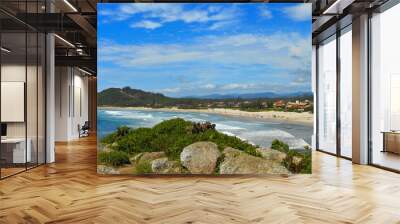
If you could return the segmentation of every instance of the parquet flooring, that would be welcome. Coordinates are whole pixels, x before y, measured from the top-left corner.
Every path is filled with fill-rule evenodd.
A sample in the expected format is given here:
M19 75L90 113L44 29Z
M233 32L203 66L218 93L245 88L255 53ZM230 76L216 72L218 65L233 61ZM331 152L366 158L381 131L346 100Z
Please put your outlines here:
M143 223L321 223L366 223L377 224L400 223L400 175L368 166L353 165L351 162L318 152L313 153L313 175L299 175L287 177L273 176L252 177L248 176L232 177L143 177L121 176L101 176L96 174L96 139L92 137L66 144L56 144L56 163L40 167L7 179L0 181L0 223Z

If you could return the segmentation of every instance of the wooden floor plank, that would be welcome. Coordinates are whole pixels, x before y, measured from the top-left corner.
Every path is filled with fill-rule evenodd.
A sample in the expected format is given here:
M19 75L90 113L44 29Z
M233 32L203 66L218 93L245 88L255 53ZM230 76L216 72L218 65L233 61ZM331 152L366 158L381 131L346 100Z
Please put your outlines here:
M348 161L318 152L313 152L313 175L298 175L287 177L276 176L240 177L144 177L122 176L102 176L96 174L96 138L90 137L75 142L56 144L56 163L40 167L0 181L0 223L158 223L386 223L400 223L400 175L368 166L355 165Z

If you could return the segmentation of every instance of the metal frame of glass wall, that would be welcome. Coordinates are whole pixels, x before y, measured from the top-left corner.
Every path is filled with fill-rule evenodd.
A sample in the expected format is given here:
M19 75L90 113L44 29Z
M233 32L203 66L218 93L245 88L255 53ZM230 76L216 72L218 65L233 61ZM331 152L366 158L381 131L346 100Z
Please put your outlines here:
M320 40L316 46L316 109L316 150L322 152L349 160L352 158L342 155L341 144L341 133L342 129L341 124L341 110L340 106L341 102L341 91L340 87L341 83L341 59L340 48L341 36L347 32L351 32L351 22L348 21L346 25L340 28L335 26L336 31L332 34ZM335 152L330 152L326 149L320 148L321 144L320 143L320 113L321 113L319 104L321 95L319 91L325 91L321 89L320 82L321 78L320 73L320 60L319 60L321 56L319 52L322 43L327 41L336 41L335 52L335 69L336 69L335 73L336 82L335 86L336 106L335 116L336 128L335 135L336 133L335 141L336 145Z
M345 29L349 26L351 26L351 22L345 22L345 28L336 28L336 32L329 32L334 34L321 38L316 46L316 102L319 102L321 88L319 85L320 74L319 73L319 53L318 49L321 42L325 41L335 35L336 35L335 40L337 45L336 56L337 60L336 65L337 70L336 75L337 80L336 104L337 102L336 115L336 152L329 152L320 147L319 141L320 129L319 130L320 115L319 106L316 107L316 150L322 152L335 156L351 160L351 158L342 155L340 144L341 140L340 135L341 130L340 105L341 100L340 97L340 80L341 76L340 57L340 36L342 35L341 31ZM366 11L368 14L368 29L367 33L368 43L368 59L367 63L368 69L367 68L368 84L368 148L368 165L394 172L400 173L400 170L394 169L389 167L374 163L373 156L373 139L372 120L373 116L372 107L373 109L372 95L375 91L372 87L372 60L373 56L372 47L372 41L373 37L372 32L372 23L373 13L382 13L400 3L400 0L390 0L376 9Z
M7 124L7 128L12 130L11 138L16 138L24 139L24 143L23 162L15 162L13 157L11 160L9 155L5 155L5 151L15 153L13 147L10 151L8 143L0 144L0 180L17 174L39 166L47 162L46 153L46 124L46 79L47 75L46 34L30 26L1 7L8 3L5 1L0 4L0 13L4 17L16 24L15 30L7 30L0 20L0 46L5 50L1 50L0 57L0 91L0 103L3 96L1 96L3 84L12 82L13 71L15 71L21 79L14 82L24 83L23 87L24 91L23 103L24 110L23 121L14 122L10 121L3 121L0 114L0 123ZM27 0L23 1L16 1L26 20L28 13L34 13L45 12L42 6L47 2L44 0ZM0 111L5 109L0 105ZM7 45L13 46L7 48Z
M375 89L373 87L373 59L373 54L376 52L373 52L373 36L372 32L374 32L372 22L374 13L383 13L388 10L397 5L400 4L400 0L390 0L385 3L377 8L368 12L368 164L375 167L397 173L400 173L400 169L396 169L383 165L374 162L374 151L373 128L373 94L375 93Z

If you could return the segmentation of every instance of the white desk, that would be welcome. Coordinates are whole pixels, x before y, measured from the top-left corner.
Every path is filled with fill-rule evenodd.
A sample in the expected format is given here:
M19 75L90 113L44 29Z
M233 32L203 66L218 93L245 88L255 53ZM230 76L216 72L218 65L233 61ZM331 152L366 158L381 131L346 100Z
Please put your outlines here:
M31 147L32 143L30 138L27 139L28 145L27 143L26 152L25 149L25 138L2 138L1 140L1 144L4 145L14 145L13 150L13 155L12 162L15 163L20 163L31 162Z

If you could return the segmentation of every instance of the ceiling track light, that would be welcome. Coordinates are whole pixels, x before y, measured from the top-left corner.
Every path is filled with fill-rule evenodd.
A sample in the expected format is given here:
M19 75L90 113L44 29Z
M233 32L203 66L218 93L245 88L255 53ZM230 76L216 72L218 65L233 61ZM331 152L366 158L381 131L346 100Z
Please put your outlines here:
M343 10L353 3L356 0L337 0L327 8L322 14L325 15L341 15L343 12Z
M74 12L78 12L78 10L67 0L63 0L65 4L69 6L69 8L71 8Z
M89 75L90 76L94 75L93 74L85 70L78 67L78 70L84 73L85 74Z
M62 37L56 34L53 35L63 42L73 48L75 48L75 45L68 41Z
M12 51L6 48L2 47L1 48L0 47L1 51L8 53L9 53Z

